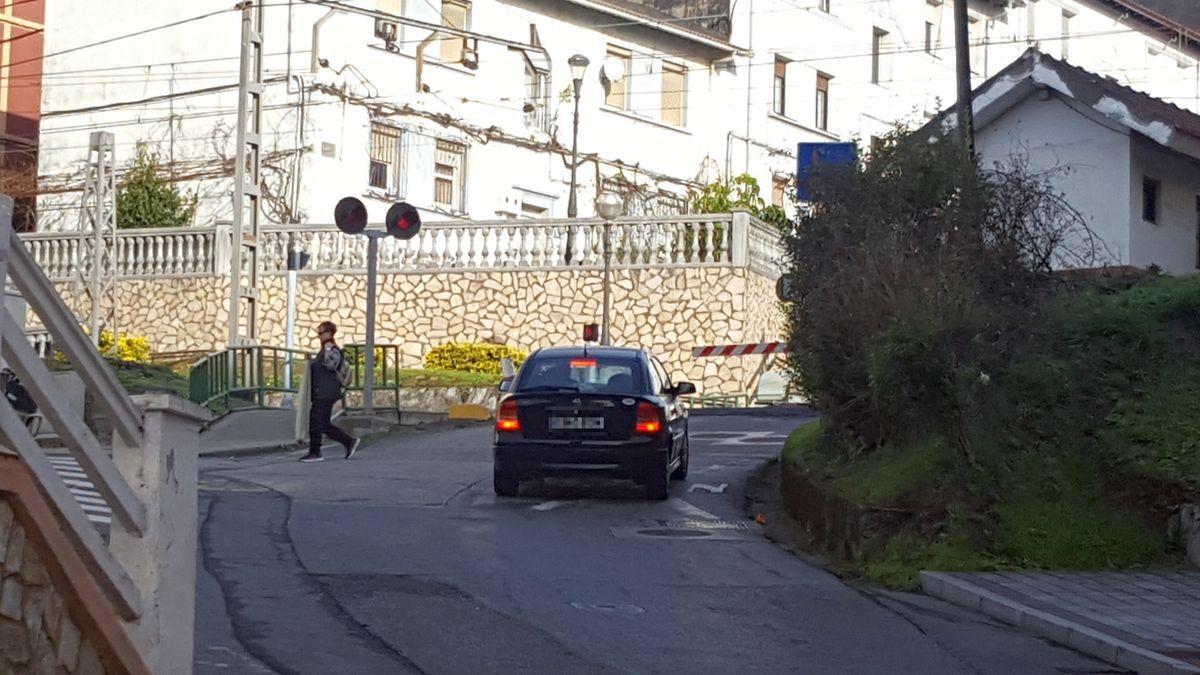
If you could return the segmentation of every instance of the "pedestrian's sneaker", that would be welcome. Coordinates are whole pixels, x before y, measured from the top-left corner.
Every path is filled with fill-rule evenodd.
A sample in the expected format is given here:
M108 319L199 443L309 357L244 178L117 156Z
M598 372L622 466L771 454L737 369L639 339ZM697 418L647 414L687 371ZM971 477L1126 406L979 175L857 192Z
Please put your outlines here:
M356 453L361 443L361 438L355 438L353 442L346 449L346 453L345 458L348 459L352 458Z
M302 462L318 462L323 461L324 457L320 454L310 452L304 456L299 460Z

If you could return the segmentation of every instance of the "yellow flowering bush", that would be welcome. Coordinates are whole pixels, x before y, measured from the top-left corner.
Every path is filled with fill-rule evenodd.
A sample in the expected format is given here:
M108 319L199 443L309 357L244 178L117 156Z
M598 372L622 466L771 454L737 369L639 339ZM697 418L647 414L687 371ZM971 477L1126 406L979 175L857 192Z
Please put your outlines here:
M449 343L433 348L424 358L425 369L441 371L453 371L496 374L501 374L500 359L511 358L518 367L528 355L526 351L504 345L485 343Z

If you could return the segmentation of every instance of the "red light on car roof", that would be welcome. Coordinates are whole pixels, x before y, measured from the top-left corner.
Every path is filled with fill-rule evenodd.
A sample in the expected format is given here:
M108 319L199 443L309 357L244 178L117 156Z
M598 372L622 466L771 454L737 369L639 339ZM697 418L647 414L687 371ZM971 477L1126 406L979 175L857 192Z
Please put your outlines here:
M588 368L595 367L597 363L596 359L574 359L570 361L570 368Z

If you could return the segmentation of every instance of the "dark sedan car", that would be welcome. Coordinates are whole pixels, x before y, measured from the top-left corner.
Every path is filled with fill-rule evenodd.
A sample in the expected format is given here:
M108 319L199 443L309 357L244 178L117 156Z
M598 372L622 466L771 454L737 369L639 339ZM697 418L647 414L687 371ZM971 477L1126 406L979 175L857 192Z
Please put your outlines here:
M587 473L634 479L643 484L650 498L667 499L669 480L687 477L689 456L687 413L678 398L696 391L691 382L672 383L662 363L642 349L603 347L560 347L536 351L523 365L498 405L494 448L494 489L499 496L515 496L521 480L551 475Z

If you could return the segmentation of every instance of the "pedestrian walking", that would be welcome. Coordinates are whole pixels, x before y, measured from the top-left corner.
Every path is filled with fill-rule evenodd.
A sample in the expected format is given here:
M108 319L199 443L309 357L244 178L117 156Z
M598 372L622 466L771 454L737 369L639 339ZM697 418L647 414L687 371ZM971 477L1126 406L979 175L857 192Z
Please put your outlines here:
M300 460L304 462L322 461L322 438L328 436L346 448L346 459L353 457L357 450L361 440L350 435L331 423L332 410L336 402L341 399L345 388L349 381L349 365L342 350L337 344L335 338L337 326L329 321L324 321L317 328L317 335L321 345L320 351L311 360L308 373L310 406L309 415L309 452Z

